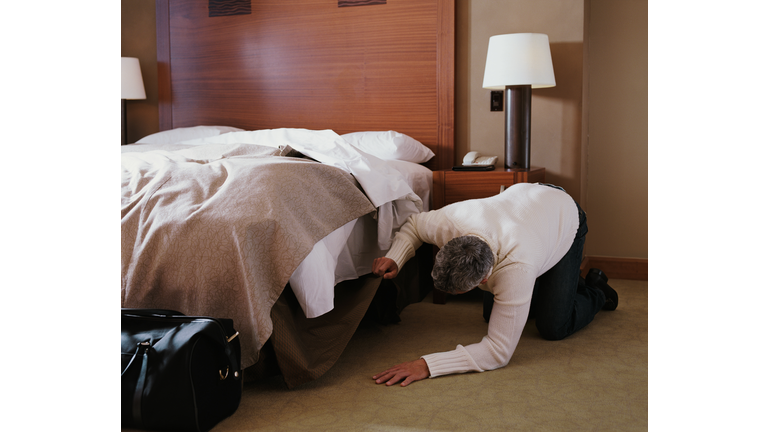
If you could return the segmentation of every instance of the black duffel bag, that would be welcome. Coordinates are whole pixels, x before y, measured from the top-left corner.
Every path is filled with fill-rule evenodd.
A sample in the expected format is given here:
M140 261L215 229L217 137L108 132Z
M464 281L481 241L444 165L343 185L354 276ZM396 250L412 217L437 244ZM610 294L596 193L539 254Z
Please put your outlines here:
M241 399L243 384L240 356L240 342L231 319L187 316L175 311L154 309L121 309L121 346L122 350L121 403L122 426L141 429L179 431L207 431L236 411Z

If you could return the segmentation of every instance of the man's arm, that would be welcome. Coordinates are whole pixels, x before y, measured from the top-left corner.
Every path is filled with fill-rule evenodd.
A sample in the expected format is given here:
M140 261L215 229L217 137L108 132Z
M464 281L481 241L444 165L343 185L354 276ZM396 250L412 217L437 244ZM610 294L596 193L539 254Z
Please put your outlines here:
M441 247L453 238L466 234L457 228L451 219L447 217L446 208L437 210L411 215L401 227L395 236L392 245L385 256L395 261L400 268L411 258L415 255L415 251L424 243L430 244Z
M495 273L489 281L490 286L494 293L494 304L488 327L488 333L481 342L466 346L466 351L480 368L484 370L491 370L506 366L509 362L519 342L529 314L533 288L536 278L536 273L528 266L517 262L504 267Z
M494 306L490 318L487 335L480 342L466 346L458 345L455 350L427 355L423 357L427 362L432 377L472 371L480 372L501 368L508 364L516 348L527 320L535 275L529 267L521 264L515 263L498 270L490 278L489 287L495 294Z

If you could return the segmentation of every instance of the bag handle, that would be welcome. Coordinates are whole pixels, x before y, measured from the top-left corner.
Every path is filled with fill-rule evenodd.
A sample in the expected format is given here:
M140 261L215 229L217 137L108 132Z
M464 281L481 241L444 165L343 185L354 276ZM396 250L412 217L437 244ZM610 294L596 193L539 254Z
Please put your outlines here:
M218 326L206 326L201 333L207 335L212 340L220 345L224 348L224 354L227 356L229 364L226 374L222 374L221 369L219 372L220 379L222 380L226 379L229 369L234 370L234 379L236 380L240 379L240 375L236 367L238 363L235 357L235 353L230 344L240 333L236 331L232 336L229 336L224 333L224 329Z

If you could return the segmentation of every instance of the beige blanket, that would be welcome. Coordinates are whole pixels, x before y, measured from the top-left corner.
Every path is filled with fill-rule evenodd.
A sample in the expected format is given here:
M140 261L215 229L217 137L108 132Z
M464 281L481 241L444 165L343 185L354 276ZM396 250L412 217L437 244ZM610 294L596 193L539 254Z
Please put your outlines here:
M340 169L305 159L279 156L280 150L256 145L232 144L192 147L166 147L174 151L152 150L136 147L140 152L122 154L122 199L121 203L122 261L121 307L174 309L188 315L201 315L233 319L241 338L243 368L258 361L258 352L272 332L271 309L294 271L316 242L347 222L374 211L374 207L357 186L352 176Z

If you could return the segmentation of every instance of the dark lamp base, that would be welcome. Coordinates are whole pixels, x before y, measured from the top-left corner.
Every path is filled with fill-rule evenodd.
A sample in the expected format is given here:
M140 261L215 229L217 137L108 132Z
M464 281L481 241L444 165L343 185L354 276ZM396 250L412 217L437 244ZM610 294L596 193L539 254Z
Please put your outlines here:
M523 85L521 86L507 86L505 90L505 168L510 169L530 169L530 137L531 115L531 85Z

